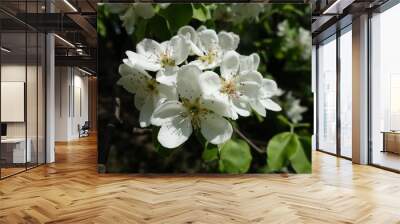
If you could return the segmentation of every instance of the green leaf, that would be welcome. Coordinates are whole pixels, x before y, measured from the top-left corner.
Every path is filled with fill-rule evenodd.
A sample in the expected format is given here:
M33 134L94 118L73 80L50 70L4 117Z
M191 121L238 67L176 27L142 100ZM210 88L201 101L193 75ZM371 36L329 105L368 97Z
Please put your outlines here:
M298 150L302 150L302 147L297 135L293 133L288 132L284 132L276 135L269 141L267 148L267 164L271 170L278 171L287 166L289 162L289 158L291 158Z
M218 146L214 145L210 143L206 143L205 147L204 148L204 152L203 150L202 156L203 160L207 162L213 161L217 159L218 159L218 155L219 151L218 150Z
M194 18L202 22L204 22L211 18L211 14L208 8L205 4L201 3L202 4L193 4L193 18Z
M312 148L311 136L299 136L299 139L302 145L304 152L307 157L310 162L312 158L311 156Z
M165 9L160 9L159 14L166 19L169 29L171 33L176 33L179 28L183 26L188 24L192 18L193 14L193 10L191 4L173 4L171 5Z
M245 141L241 140L230 140L225 143L221 146L220 153L219 168L220 172L227 173L236 174L245 173L249 170L252 159L252 155L251 154L249 145Z
M300 148L289 158L291 163L291 165L296 172L297 173L310 173L311 171L311 164L307 157L305 153L305 150L311 151L311 144L308 144L307 140L304 139L304 143L303 145L302 143L303 141L300 140Z
M171 36L171 34L168 28L167 21L162 17L158 15L155 15L154 17L150 19L147 26L149 31L149 35L155 38L159 40L157 41L163 41L168 40Z

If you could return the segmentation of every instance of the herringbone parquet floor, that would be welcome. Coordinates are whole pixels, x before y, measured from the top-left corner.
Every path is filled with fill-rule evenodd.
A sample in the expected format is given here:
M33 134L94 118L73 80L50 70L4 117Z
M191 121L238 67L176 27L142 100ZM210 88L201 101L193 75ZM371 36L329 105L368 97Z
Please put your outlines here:
M119 223L166 223L170 224L183 223L364 223L378 224L400 223L400 175L375 168L366 166L353 165L348 161L317 152L313 156L313 175L291 175L287 177L276 175L214 176L148 176L126 175L98 175L96 169L96 140L92 137L80 141L57 145L57 163L40 167L10 178L0 181L0 223Z

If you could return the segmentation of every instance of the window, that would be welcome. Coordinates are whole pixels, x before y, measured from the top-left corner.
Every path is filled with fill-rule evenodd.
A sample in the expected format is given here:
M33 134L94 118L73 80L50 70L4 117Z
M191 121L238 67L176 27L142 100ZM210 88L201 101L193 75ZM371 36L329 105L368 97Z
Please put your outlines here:
M351 26L347 26L344 30L341 31L340 42L340 107L340 155L345 157L352 158L352 37Z
M324 151L332 153L336 153L336 91L336 78L337 74L336 69L336 36L334 35L323 43L319 45L318 52L318 91L318 149Z
M400 66L398 54L400 51L400 31L397 27L400 20L400 5L397 5L379 14L374 15L371 19L371 61L372 69L370 83L371 88L370 107L370 137L372 142L371 155L371 161L373 164L397 170L400 170L400 103Z

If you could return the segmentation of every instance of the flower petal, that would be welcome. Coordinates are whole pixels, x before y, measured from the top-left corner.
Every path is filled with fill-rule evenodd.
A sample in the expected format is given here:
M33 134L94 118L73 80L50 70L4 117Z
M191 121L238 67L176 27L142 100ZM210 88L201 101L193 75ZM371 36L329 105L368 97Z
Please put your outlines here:
M263 77L259 72L255 71L247 71L243 73L238 77L238 81L241 83L246 82L253 82L258 84L261 85L263 81Z
M154 61L149 60L142 55L136 53L131 51L126 51L126 55L127 55L129 60L132 65L139 68L139 69L151 71L158 71L160 68L161 70L161 65L153 62Z
M146 99L145 102L140 111L139 119L140 125L140 127L148 127L150 124L150 119L154 110L154 103L153 96L149 95Z
M210 29L207 29L200 32L199 33L199 38L203 51L208 52L209 52L216 49L218 45L218 37L215 31Z
M162 52L162 50L161 45L157 42L151 39L143 39L143 40L139 42L136 46L137 53L143 56L149 60L154 61L158 60Z
M210 113L200 118L201 133L207 140L208 141L213 144L221 144L225 142L231 138L233 131L233 129L231 125L227 120L220 116L212 113Z
M221 80L219 76L215 72L209 71L205 71L200 75L199 80L202 90L203 93L208 94L214 94L219 93L219 91L221 88Z
M262 105L267 109L273 111L280 111L282 110L281 106L270 99L266 98L259 100Z
M264 97L269 97L267 98L274 96L278 92L278 88L276 83L275 81L270 79L265 79L265 77L262 81L261 90L263 98Z
M171 86L175 85L177 81L177 73L179 68L176 66L172 67L167 67L164 69L159 70L156 75L156 80L161 83L166 85Z
M170 148L175 148L179 146L185 142L190 136L192 133L192 126L189 117L176 116L176 117L171 120L171 122L169 122L161 127L158 134L158 140L163 147Z
M199 77L202 72L201 71L197 66L193 65L184 65L186 66L182 66L178 72L177 81L177 91L179 95L183 98L191 100L201 97L202 93L199 80Z
M135 13L139 16L143 17L144 19L148 19L152 18L155 14L152 4L146 3L134 3L135 5Z
M240 99L247 100L245 101L253 100L257 99L259 97L260 85L252 81L248 81L244 82L241 82L239 86L238 85L238 90L240 93Z
M148 97L148 92L143 90L144 89L140 89L140 90L136 92L134 100L134 104L136 108L140 111L144 105L146 101L147 95Z
M131 93L135 93L145 85L146 81L149 80L149 75L146 73L148 72L140 71L125 64L121 64L119 67L119 73L121 74L121 78L117 81L117 84L120 85L126 90Z
M214 112L215 113L225 117L232 118L236 117L232 114L231 105L229 104L229 100L228 96L224 95L204 95L201 102L202 106L203 107Z
M192 27L188 25L184 26L183 26L178 30L178 34L180 35L187 36L185 35L189 34L189 37L191 41L195 44L199 41L198 36L196 30Z
M186 40L183 37L179 36L174 36L170 41L170 45L169 45L171 52L171 56L175 61L175 65L178 65L184 62L187 58L190 52L190 47Z
M251 112L251 108L249 106L247 102L242 101L238 99L233 99L232 102L232 106L233 108L236 112L238 114L241 116L246 117L250 116Z
M178 99L178 95L175 86L170 86L160 83L157 86L158 94L161 100L163 98L167 100L176 100Z
M250 101L250 105L254 111L258 113L260 115L264 117L266 116L266 112L265 107L258 101L260 100L253 100L255 101Z
M231 32L221 31L218 35L219 40L219 44L222 50L223 49L225 51L233 50L237 49L239 42L239 36Z
M254 53L248 56L241 55L240 58L240 70L241 72L252 71L256 71L258 68L260 62L260 58L258 54Z
M171 120L177 116L180 116L181 113L185 113L186 111L185 107L183 106L181 102L177 101L168 101L158 106L154 111L151 117L151 124L158 126L161 126L167 123L173 121Z
M229 80L238 73L240 63L239 60L239 55L237 52L233 51L229 51L225 53L222 60L220 68L221 70L221 76L224 78Z

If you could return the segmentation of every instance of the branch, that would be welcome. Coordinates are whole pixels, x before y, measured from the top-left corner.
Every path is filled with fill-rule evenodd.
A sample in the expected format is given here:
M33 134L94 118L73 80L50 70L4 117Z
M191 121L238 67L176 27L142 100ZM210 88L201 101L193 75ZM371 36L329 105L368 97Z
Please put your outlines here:
M249 139L238 129L234 127L233 130L234 128L235 133L236 133L242 138L254 149L258 152L261 153L265 153L265 151L260 148L256 145Z

